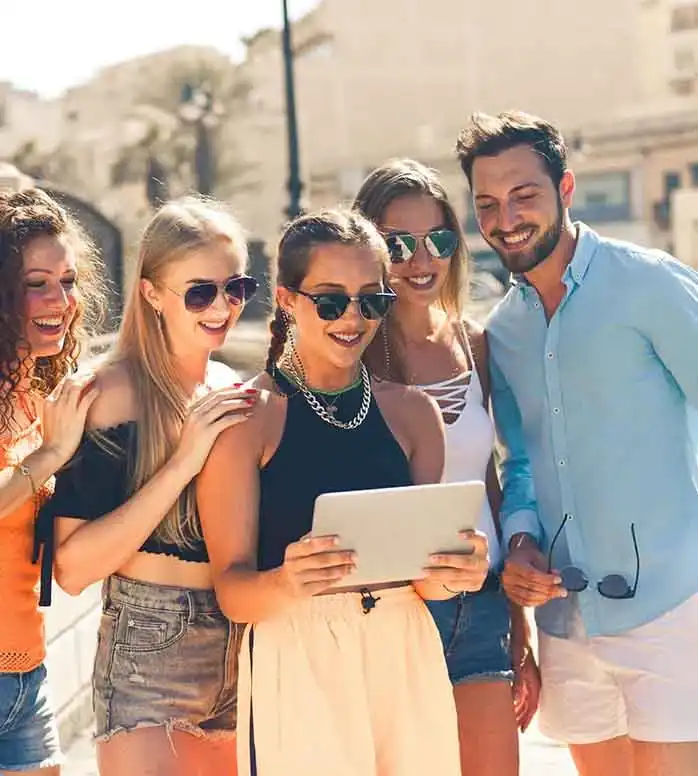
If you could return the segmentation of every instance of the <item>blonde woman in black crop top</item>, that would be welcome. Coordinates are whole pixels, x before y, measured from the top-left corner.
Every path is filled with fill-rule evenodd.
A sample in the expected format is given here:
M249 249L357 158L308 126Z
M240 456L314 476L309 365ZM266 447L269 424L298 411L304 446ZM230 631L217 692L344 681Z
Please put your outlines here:
M142 236L134 286L126 307L115 353L97 373L99 393L88 418L88 430L72 462L57 477L55 493L43 520L56 519L55 579L68 592L76 595L89 585L103 579L103 604L93 682L100 776L186 775L197 773L235 776L235 754L237 649L242 627L229 622L216 604L208 558L195 509L191 482L200 470L218 433L247 418L257 395L233 385L233 372L209 359L212 351L220 347L257 283L245 274L247 255L244 237L234 218L211 202L190 198L165 205L153 218Z
M308 538L315 498L321 493L439 482L444 462L443 425L435 402L417 390L394 384L373 384L361 362L362 354L395 296L386 285L387 248L375 228L360 215L325 211L298 219L288 227L279 245L277 304L267 370L251 384L260 391L260 401L249 422L223 433L216 443L197 484L199 510L214 573L215 588L222 610L233 620L252 623L240 662L238 760L240 773L247 776L255 764L258 776L368 776L460 775L454 704L438 633L423 599L446 598L481 586L487 572L487 541L479 535L464 536L464 553L433 557L425 579L357 589L344 580L354 564L352 553L333 550L333 537Z

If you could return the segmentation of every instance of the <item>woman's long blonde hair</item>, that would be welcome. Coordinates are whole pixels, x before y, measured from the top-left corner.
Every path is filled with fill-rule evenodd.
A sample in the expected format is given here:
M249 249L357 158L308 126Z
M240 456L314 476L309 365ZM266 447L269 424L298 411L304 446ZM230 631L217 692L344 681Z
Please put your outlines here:
M450 260L448 273L438 303L451 319L462 320L464 312L464 301L467 294L467 280L470 257L465 242L464 236L455 211L436 171L412 159L393 159L373 170L362 183L352 207L379 227L386 209L394 201L405 196L429 196L438 203L443 213L445 226L458 234L458 245ZM393 312L383 322L383 336L377 336L368 347L365 358L375 373L379 364L383 364L383 372L389 368L390 373L386 377L402 382L406 381L398 349L392 347L395 343L394 323L391 319ZM390 348L391 355L389 367L384 362L384 345Z
M166 204L159 209L148 224L141 238L133 286L128 297L115 351L111 361L123 364L127 369L138 403L137 454L132 466L131 487L133 493L144 485L168 460L176 448L191 397L187 396L176 373L162 320L142 293L140 280L146 279L160 288L165 269L192 252L222 239L228 240L236 253L247 262L247 249L245 235L237 220L219 203L213 200L190 196ZM196 511L194 489L190 485L157 528L154 534L164 542L189 547L202 540L202 534Z

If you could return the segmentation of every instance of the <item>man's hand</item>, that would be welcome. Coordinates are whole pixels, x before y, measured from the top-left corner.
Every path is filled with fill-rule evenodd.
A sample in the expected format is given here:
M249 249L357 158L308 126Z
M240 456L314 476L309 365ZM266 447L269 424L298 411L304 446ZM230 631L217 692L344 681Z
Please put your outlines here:
M546 558L538 548L533 538L526 534L517 534L511 539L510 550L501 579L506 593L510 600L522 606L540 606L555 598L567 597L567 591L562 587L560 576L553 571L548 572Z

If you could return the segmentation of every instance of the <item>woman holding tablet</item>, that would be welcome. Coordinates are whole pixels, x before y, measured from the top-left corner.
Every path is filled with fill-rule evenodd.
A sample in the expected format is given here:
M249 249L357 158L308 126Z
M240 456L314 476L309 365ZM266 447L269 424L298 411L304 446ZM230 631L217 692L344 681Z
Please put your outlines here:
M431 772L444 776L460 776L457 730L453 701L438 633L422 599L446 598L481 587L488 570L486 538L473 532L464 539L464 553L432 557L424 579L360 590L342 584L354 565L353 553L336 551L336 537L309 537L315 499L322 493L395 487L441 481L444 453L443 424L434 400L409 386L373 383L360 359L395 297L387 285L387 248L375 227L358 214L325 211L299 218L288 226L279 244L277 302L267 369L251 384L261 392L257 407L249 422L221 434L198 481L198 505L221 608L234 621L253 623L252 677L241 674L250 668L250 654L241 655L239 765L243 775L251 754L243 735L243 714L253 711L254 751L258 775L419 776ZM242 707L251 684L252 703Z
M373 373L388 380L418 386L438 402L445 426L446 442L445 481L481 480L487 482L489 499L483 504L480 527L489 539L491 570L480 592L428 603L441 634L458 713L462 772L465 776L515 776L518 772L518 726L525 730L536 710L539 688L537 669L529 648L527 625L521 608L510 607L501 589L498 574L502 559L496 520L501 496L493 462L494 428L487 409L489 401L486 343L484 332L474 322L464 319L460 295L466 278L468 256L456 215L435 172L412 160L395 160L378 168L365 179L353 207L374 222L384 235L390 252L390 283L398 297L379 334L369 347L366 360ZM511 690L512 679L515 683L514 703Z

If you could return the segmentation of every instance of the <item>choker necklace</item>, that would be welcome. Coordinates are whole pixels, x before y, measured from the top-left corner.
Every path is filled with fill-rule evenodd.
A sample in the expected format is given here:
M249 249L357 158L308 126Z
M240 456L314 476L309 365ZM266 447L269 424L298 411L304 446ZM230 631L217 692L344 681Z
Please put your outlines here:
M358 377L353 383L339 390L329 391L308 388L325 407L326 411L334 417L338 409L337 404L341 396L359 387L362 383L362 377L360 373ZM298 377L299 370L295 369L292 363L287 366L278 365L277 370L290 382L299 386L300 381Z
M369 411L372 394L369 375L365 365L361 362L360 380L335 394L335 401L344 393L351 389L360 382L363 384L363 389L361 406L353 419L347 422L340 421L333 416L337 409L334 403L323 404L308 387L303 366L295 347L295 343L291 336L291 354L287 361L287 367L293 380L303 395L307 403L317 416L330 425L345 430L352 430L359 427L365 420Z

